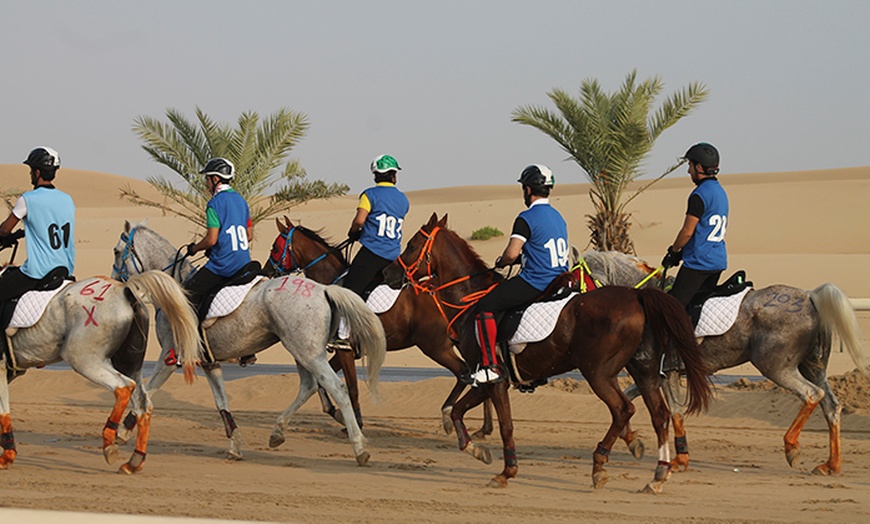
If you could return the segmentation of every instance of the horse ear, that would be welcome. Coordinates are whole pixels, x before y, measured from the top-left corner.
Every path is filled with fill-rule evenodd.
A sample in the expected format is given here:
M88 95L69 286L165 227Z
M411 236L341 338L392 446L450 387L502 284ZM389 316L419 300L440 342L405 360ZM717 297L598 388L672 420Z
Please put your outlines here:
M448 215L446 212L443 217L439 220L437 225L442 228L446 228L447 225Z
M286 234L287 230L281 223L279 219L276 217L275 219L277 228L281 234Z
M290 220L288 216L284 215L283 218L284 218L286 227L288 230L293 228L294 226Z
M129 221L130 220L125 220L125 222L124 229L126 233L129 233L131 229L131 225Z
M427 226L434 226L438 219L437 214L436 212L433 212L427 224Z

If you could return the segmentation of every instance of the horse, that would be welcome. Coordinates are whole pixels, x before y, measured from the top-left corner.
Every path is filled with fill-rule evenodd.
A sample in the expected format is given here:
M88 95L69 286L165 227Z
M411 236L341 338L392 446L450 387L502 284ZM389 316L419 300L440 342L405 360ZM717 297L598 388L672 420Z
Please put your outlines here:
M446 433L451 434L454 428L449 413L467 384L460 378L467 365L453 350L453 344L448 335L447 323L438 310L438 303L428 294L420 294L412 286L406 286L400 292L394 305L388 310L378 315L385 329L388 352L416 346L428 357L450 371L456 378L456 383L441 406L442 424ZM345 274L348 267L347 257L342 253L343 245L333 246L317 232L300 225L294 225L286 215L283 224L276 217L276 223L279 233L272 245L270 256L266 269L268 275L284 275L292 273L302 273L309 278L325 284L334 284ZM361 427L362 421L359 404L356 369L352 352L338 350L330 360L330 364L334 370L342 369L355 414ZM487 400L484 405L484 416L483 427L475 434L479 436L490 435L493 429L491 403ZM321 396L324 412L336 417L336 410L326 394L322 391Z
M270 437L269 446L274 448L285 442L284 432L292 416L315 392L318 384L324 387L339 405L357 463L363 467L371 457L365 446L365 439L352 413L346 389L328 363L325 348L327 340L336 330L341 316L347 321L352 331L352 339L368 362L368 387L377 399L377 378L384 360L385 342L383 329L378 319L356 294L338 286L325 286L303 277L286 276L279 278L261 280L255 283L239 307L203 330L212 354L211 361L199 363L209 382L230 443L228 458L241 460L241 435L229 408L222 372L219 363L257 353L280 341L296 361L300 382L297 397L278 418ZM164 238L142 224L132 225L127 221L114 251L113 275L120 279L144 270L159 269L169 272L181 282L194 272L193 265ZM165 358L173 348L160 314L157 318L157 335L163 350L147 386L148 391L156 391L168 378L176 367Z
M560 313L553 332L542 341L529 343L515 358L515 373L525 381L535 382L576 369L581 371L595 394L609 407L612 423L593 455L592 482L596 489L604 486L608 479L605 465L614 442L634 412L634 407L618 387L617 375L625 367L639 386L658 437L659 457L654 478L644 489L655 493L660 492L670 473L668 426L669 414L659 387L658 365L634 359L635 353L645 348L653 354L677 354L685 360L689 391L688 412L696 412L705 408L712 394L706 370L697 358L691 322L679 302L659 290L609 286L572 296ZM408 242L399 259L405 278L416 286L426 289L426 278L436 274L445 283L430 291L440 302L447 304L474 303L474 299L499 283L501 277L486 265L469 245L447 226L447 214L440 221L435 213ZM458 437L459 449L488 464L492 459L489 449L473 442L464 425L463 416L467 410L489 397L493 402L498 418L504 453L504 468L488 485L504 488L518 471L507 381L479 385L465 394L452 409L451 415ZM456 329L460 351L468 364L480 363L480 351L474 338L473 317L443 309Z
M117 432L121 418L129 404L136 429L136 444L131 458L119 468L119 472L133 474L143 470L149 438L152 404L143 383L141 371L146 351L150 318L144 302L149 301L166 314L169 320L166 335L178 348L188 378L192 377L193 367L199 348L196 316L182 288L172 279L161 272L149 271L130 277L125 283L99 276L64 285L52 296L40 318L27 328L28 322L21 322L19 328L11 327L1 336L8 336L10 351L0 356L0 442L2 446L0 469L9 469L17 456L10 411L9 382L29 369L64 361L77 373L114 393L115 402L102 433L102 452L107 463L112 464L119 458Z
M784 450L789 467L796 467L800 453L799 436L807 420L819 403L828 425L829 456L827 461L816 466L812 472L824 475L839 474L842 466L840 439L841 406L828 383L826 369L830 354L833 334L837 334L859 370L866 375L870 375L870 354L861 347L857 319L847 296L832 283L824 283L812 290L805 290L786 285L774 285L749 291L742 302L734 325L722 335L705 337L699 344L699 356L711 373L749 362L764 376L797 396L804 403L784 436ZM592 273L613 283L625 285L642 280L655 270L638 258L615 252L589 252L583 255ZM686 470L690 461L681 405L671 402L677 451L673 466L678 470ZM680 381L674 372L665 382L668 398L674 398ZM631 398L636 398L638 390L630 386L626 393ZM656 286L662 275L658 275L652 281Z

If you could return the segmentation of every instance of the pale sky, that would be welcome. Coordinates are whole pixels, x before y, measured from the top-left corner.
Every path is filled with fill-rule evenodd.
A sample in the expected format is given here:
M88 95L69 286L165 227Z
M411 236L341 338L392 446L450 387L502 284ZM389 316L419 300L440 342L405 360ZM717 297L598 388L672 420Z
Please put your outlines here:
M582 80L596 77L607 90L615 90L633 68L641 79L660 74L668 94L695 81L706 83L712 95L696 111L661 136L645 166L649 176L659 174L696 141L708 141L720 148L722 174L832 168L870 165L870 58L870 2L858 1L464 1L138 1L83 1L3 0L0 4L0 163L20 163L32 147L47 144L60 152L64 166L135 177L175 175L151 160L130 128L136 115L164 118L167 107L180 110L193 119L196 105L217 120L233 124L243 111L254 110L265 116L284 106L309 115L310 132L290 154L301 161L311 178L347 183L354 194L373 183L367 165L376 154L391 153L402 164L399 187L417 189L476 184L511 184L528 163L543 163L552 168L558 183L586 182L581 171L551 139L535 129L510 122L512 109L527 103L552 107L545 93L557 86L577 95Z

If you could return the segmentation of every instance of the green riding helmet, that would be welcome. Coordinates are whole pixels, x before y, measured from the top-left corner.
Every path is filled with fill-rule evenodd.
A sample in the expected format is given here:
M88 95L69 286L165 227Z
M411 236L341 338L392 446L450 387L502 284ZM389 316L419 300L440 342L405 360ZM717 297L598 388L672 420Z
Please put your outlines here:
M382 154L372 160L370 168L373 174L383 174L392 171L402 170L397 161L393 156L386 154Z

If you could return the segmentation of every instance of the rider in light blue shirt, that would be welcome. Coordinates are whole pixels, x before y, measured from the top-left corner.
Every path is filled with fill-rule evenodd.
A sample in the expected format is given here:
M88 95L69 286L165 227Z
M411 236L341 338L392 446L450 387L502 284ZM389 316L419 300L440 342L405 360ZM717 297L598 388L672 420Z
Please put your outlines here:
M0 245L10 246L19 235L12 235L12 231L22 220L27 241L27 258L21 267L8 267L0 276L0 303L19 297L37 286L42 279L59 267L69 276L73 274L75 257L75 238L74 234L75 206L70 196L54 187L53 181L60 166L60 158L57 152L51 148L43 146L32 150L24 163L30 167L31 182L34 189L25 193L19 198L10 214L0 226Z

